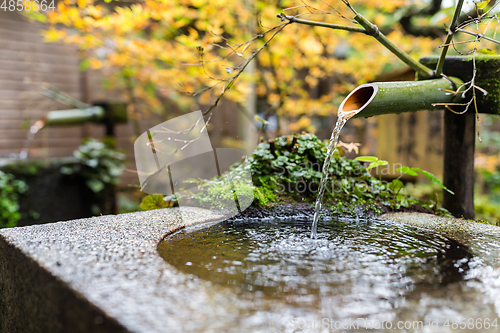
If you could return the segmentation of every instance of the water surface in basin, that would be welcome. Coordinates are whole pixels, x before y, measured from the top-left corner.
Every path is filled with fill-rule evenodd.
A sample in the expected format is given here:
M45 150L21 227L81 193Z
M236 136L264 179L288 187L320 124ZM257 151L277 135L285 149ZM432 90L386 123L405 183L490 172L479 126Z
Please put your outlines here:
M159 245L159 252L166 261L181 271L233 290L242 299L251 301L250 311L269 311L278 305L285 308L289 316L300 315L309 318L332 318L336 319L357 318L369 318L383 321L402 320L431 320L430 313L442 320L447 314L463 312L470 305L464 304L453 307L455 294L480 302L481 295L467 286L468 274L478 264L467 248L450 239L419 229L381 221L369 221L335 220L322 222L318 226L317 239L310 239L311 220L288 220L272 222L226 222L207 228L196 230L185 229L169 237ZM471 316L494 316L493 307L483 304L468 312Z

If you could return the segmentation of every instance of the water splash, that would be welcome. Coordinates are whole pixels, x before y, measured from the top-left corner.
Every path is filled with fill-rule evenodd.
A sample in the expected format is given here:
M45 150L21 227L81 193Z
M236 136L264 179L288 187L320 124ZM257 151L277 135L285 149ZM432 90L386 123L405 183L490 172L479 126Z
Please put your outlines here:
M437 319L459 314L467 318L496 318L495 308L496 298L483 296L482 285L493 290L495 283L484 284L480 275L483 264L465 246L430 231L390 222L360 219L359 224L352 218L318 222L318 239L312 239L305 232L310 228L310 219L294 219L266 221L228 221L206 228L199 226L186 228L168 237L158 245L158 251L167 263L190 278L189 283L196 279L196 286L210 280L209 289L229 291L239 299L231 304L233 310L238 307L236 313L247 318L256 312L267 318L279 319L283 325L279 329L257 328L259 321L248 321L252 327L218 326L223 327L232 327L241 332L289 332L291 317L303 322L321 322L322 318L328 317L339 322L359 318L378 320L429 320L429 314ZM497 271L488 281L498 279Z

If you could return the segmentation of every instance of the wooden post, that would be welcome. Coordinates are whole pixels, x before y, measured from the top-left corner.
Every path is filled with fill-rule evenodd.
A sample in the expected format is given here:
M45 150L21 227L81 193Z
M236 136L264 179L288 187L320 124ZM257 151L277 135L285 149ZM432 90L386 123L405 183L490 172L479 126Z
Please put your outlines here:
M444 191L443 206L456 216L474 219L474 162L475 132L475 111L472 105L469 110L463 115L454 114L449 111L445 111L444 124L444 165L443 182L445 186L455 192L455 196ZM474 61L476 66L477 74L475 78L475 84L488 92L487 97L476 91L478 112L490 114L500 115L500 65L500 56L484 55L476 55L475 60L473 56L460 57L452 56L445 59L443 71L447 76L457 77L466 82L472 80ZM419 59L423 64L433 69L439 60L435 57ZM468 98L472 98L469 93Z
M444 159L443 184L456 194L453 195L443 190L443 207L447 209L456 217L464 217L469 219L473 219L475 215L474 204L474 161L475 139L475 113L471 111L462 115L456 114L445 110L444 123Z

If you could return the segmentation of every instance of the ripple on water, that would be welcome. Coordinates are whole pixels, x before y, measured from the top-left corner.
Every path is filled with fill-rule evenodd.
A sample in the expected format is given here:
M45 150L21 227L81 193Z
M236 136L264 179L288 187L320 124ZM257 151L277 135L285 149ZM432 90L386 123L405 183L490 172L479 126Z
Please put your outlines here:
M378 318L382 320L427 320L434 317L444 318L447 314L456 312L466 316L468 310L471 315L494 316L494 310L490 304L485 304L475 282L471 268L481 264L471 255L467 248L447 238L419 229L378 221L353 222L335 221L319 223L317 239L311 239L309 234L310 220L295 220L274 222L227 222L204 229L194 231L184 230L173 235L159 245L159 251L167 262L182 271L231 289L243 299L250 300L247 311L270 311L277 306L292 313L319 319L323 317L342 319L349 318Z

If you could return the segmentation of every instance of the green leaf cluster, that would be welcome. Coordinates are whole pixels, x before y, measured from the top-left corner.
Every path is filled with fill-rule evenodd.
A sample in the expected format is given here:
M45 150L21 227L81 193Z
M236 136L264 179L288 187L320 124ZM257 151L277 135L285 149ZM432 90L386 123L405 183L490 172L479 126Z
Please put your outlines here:
M103 143L92 139L86 139L73 154L77 161L75 164L62 167L60 171L64 174L77 174L86 180L86 184L94 193L98 193L104 190L107 185L115 185L119 183L119 178L125 168L125 163L126 155L115 150Z
M321 141L314 134L303 133L279 137L275 139L260 143L248 161L250 165L254 184L260 193L270 192L280 198L286 196L295 201L308 201L312 202L316 199L322 174L322 167L326 157L328 141ZM355 207L361 206L367 210L377 213L382 213L381 209L388 210L395 210L417 205L445 216L447 212L438 207L436 202L427 202L417 200L404 193L404 183L398 179L389 182L373 177L367 170L377 167L387 165L387 161L381 160L374 156L361 156L353 160L342 157L343 153L340 147L336 147L341 152L334 155L329 170L329 179L325 196L325 204L340 213L351 213ZM444 188L441 182L432 174L418 168L403 167L401 172L422 173L434 183ZM257 204L264 205L268 204L267 200L257 200ZM364 167L364 163L368 163L368 167Z
M312 203L316 200L322 173L322 169L327 153L328 141L321 141L314 134L303 133L283 136L260 143L246 162L249 169L237 168L238 164L233 166L231 173L232 182L226 181L226 177L218 177L210 180L200 179L188 180L197 189L208 187L206 191L188 191L184 195L191 200L195 200L204 207L211 209L222 209L230 206L235 199L234 192L243 195L253 195L255 205L264 206L279 202L308 202ZM445 210L441 211L435 202L425 202L414 199L403 192L404 184L398 179L388 182L372 176L367 170L376 167L386 165L387 162L372 156L364 156L351 160L341 156L343 151L333 157L329 170L329 179L325 196L325 205L338 213L352 213L359 208L379 214L383 211L400 209L418 204L437 213L446 214ZM158 203L162 195L147 196L147 201L158 200L150 207L143 201L142 209L161 208L164 203L178 198L164 198ZM435 176L421 169L403 167L402 172L414 173L419 172L425 175L436 184L441 184ZM253 185L248 184L239 180L245 172L251 172ZM369 163L368 168L362 163Z
M19 212L19 195L27 191L28 187L24 181L15 179L13 175L0 171L0 228L9 227L15 227L21 216Z
M358 156L360 157L356 157L354 160L361 162L366 162L370 163L367 168L367 170L369 170L373 168L378 168L376 167L388 165L388 161L378 159L377 157L373 156Z
M328 142L319 140L315 135L307 133L279 137L275 139L260 143L249 160L254 184L258 187L265 187L272 183L274 187L280 194L312 200L316 198L322 174L322 169L326 156ZM366 168L358 161L337 156L333 156L329 170L329 181L326 196L336 200L353 201L361 198L370 199L380 199L387 196L390 189L379 180L371 176Z

